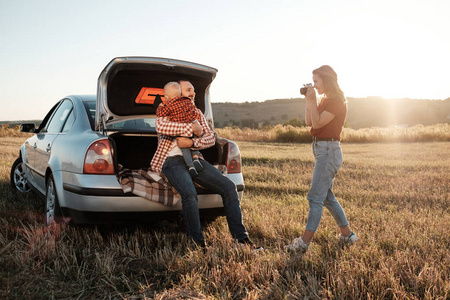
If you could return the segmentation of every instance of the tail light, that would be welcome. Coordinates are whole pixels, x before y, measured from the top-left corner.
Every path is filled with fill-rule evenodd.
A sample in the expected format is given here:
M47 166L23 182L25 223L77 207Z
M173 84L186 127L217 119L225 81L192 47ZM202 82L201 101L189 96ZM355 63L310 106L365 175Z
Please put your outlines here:
M109 174L107 175L115 174L114 170L114 166L111 151L111 147L110 143L108 139L104 139L102 140L98 140L91 144L86 153L84 164L83 173L86 174Z
M232 173L241 173L241 163L242 165L240 151L237 145L233 142L230 141L226 144L228 145L227 160L227 173L231 174Z

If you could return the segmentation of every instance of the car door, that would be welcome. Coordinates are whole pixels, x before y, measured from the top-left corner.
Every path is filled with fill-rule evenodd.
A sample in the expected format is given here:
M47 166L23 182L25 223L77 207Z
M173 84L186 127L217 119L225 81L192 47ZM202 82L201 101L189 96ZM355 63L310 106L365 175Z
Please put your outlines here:
M32 186L36 186L36 178L37 176L34 165L35 161L35 147L37 144L37 137L38 136L34 135L33 136L26 140L24 144L25 148L25 150L23 154L23 163L24 161L26 167L25 170L26 174L28 183Z
M29 184L41 190L37 186L37 182L36 178L40 177L36 171L35 161L35 157L38 138L38 134L44 131L48 124L50 119L58 106L60 105L61 101L60 101L54 105L46 115L36 130L33 136L26 140L25 145L25 153L23 153L23 160L26 166L25 170L27 174L27 179Z
M47 126L40 132L36 134L37 139L35 146L35 157L34 164L35 170L38 176L36 176L36 181L38 189L45 194L45 174L52 151L52 147L59 134L61 134L64 124L71 113L73 109L73 103L69 99L65 99L60 104L52 116Z

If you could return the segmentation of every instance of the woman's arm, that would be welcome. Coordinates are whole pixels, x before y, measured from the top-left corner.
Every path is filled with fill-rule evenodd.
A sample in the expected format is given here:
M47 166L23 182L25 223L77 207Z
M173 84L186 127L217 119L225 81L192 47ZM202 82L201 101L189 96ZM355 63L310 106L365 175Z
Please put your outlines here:
M317 103L316 105L312 105L311 110L311 124L312 128L317 129L324 127L334 119L335 115L329 112L325 111L323 111L320 115L317 108Z
M311 118L311 105L309 101L306 101L305 110L305 123L307 126L311 126L312 125Z
M306 96L307 102L305 116L305 121L306 125L310 126L314 129L318 129L323 127L329 123L334 119L335 115L327 111L323 111L323 112L319 114L316 97L315 91L312 87L307 90ZM310 113L307 113L309 109Z

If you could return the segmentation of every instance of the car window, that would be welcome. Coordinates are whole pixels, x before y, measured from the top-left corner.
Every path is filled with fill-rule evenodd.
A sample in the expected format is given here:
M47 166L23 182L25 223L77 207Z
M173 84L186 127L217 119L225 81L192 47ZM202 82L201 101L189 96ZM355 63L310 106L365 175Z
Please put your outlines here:
M75 119L75 115L74 110L73 108L70 112L70 113L64 124L62 131L63 133L67 132L71 129Z
M145 131L149 131L156 132L156 118L144 118L142 119L136 119L119 122L112 124L107 124L107 130L118 131L127 131L134 130ZM96 101L90 101L88 102L84 102L85 106L89 119L92 128L94 128L95 117Z
M96 108L96 102L94 101L89 101L87 102L83 102L86 110L91 127L94 131L94 124Z
M57 133L61 132L61 130L65 122L73 107L72 102L66 98L57 109L53 115L48 126L47 125L46 132L49 133Z
M36 132L41 132L46 126L49 120L53 113L56 109L60 103L61 102L59 102L55 104L50 111L49 111L40 124Z
M144 119L139 119L129 120L112 124L107 125L107 129L110 130L137 130L154 131L156 128L156 119L152 118L148 118Z

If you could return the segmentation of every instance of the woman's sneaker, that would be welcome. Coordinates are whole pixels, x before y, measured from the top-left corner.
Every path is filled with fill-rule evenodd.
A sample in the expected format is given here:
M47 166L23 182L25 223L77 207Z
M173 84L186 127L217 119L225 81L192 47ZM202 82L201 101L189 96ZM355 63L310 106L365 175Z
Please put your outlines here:
M345 244L351 245L355 243L358 239L358 238L354 232L351 232L350 236L346 237L341 234L340 235L340 241Z
M294 250L305 251L308 249L309 245L303 241L301 237L294 239L291 244L288 245L284 247L289 250Z

